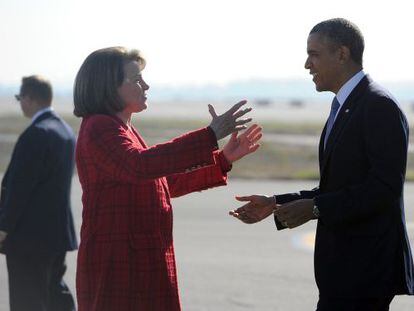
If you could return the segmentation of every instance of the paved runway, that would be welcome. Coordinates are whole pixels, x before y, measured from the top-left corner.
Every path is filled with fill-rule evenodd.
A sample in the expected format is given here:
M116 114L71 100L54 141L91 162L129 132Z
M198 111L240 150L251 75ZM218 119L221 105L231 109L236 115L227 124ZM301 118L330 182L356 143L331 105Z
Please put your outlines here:
M317 291L313 276L313 256L312 251L315 223L309 223L299 228L277 232L270 218L256 225L245 225L226 215L228 211L239 205L233 198L237 194L249 194L258 193L271 194L312 188L315 182L281 181L252 181L230 180L229 186L194 194L174 200L174 227L175 245L178 264L178 274L183 310L192 311L287 310L291 311L314 310L317 299ZM406 215L409 225L409 234L413 246L414 244L414 184L407 184L405 189ZM0 255L0 311L8 310L7 274L4 257ZM414 297L398 296L392 304L391 311L414 311ZM73 201L76 224L79 228L81 221L80 186L75 176L73 188ZM68 255L68 269L66 281L74 291L76 260L76 251Z

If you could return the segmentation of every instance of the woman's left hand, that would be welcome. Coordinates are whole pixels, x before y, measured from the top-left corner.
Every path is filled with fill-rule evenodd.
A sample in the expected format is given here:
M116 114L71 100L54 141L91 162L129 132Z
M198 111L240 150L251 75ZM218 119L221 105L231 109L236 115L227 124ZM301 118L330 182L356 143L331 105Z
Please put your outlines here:
M237 131L232 134L230 139L224 147L223 150L224 155L229 163L232 163L247 155L256 151L260 146L257 142L259 141L262 136L262 128L255 124L252 125L241 134L239 136Z

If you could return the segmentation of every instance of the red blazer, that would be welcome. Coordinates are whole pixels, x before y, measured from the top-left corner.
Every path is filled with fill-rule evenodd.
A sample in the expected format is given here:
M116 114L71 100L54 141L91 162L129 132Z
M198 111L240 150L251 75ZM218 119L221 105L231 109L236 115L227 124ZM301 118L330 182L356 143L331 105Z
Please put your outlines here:
M83 191L83 218L77 268L77 295L79 311L113 311L152 310L173 311L180 310L172 232L172 210L170 198L180 196L188 193L226 184L227 177L226 173L231 168L222 153L217 150L217 141L211 129L205 128L188 133L165 143L149 147L134 128L130 128L115 116L95 115L83 119L80 130L76 148L76 162L80 181Z

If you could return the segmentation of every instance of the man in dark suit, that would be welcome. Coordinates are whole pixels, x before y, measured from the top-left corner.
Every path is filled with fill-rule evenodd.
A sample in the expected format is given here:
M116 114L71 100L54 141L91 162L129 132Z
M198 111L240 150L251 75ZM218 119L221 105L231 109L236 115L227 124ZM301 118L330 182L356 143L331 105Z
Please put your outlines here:
M30 126L21 134L14 149L9 166L2 181L0 208L0 249L6 256L9 279L10 311L66 311L75 309L73 297L62 279L66 269L65 262L66 252L77 248L77 244L70 204L70 193L74 162L74 153L75 139L72 129L51 109L52 91L50 83L42 77L30 76L22 79L20 94L16 95L25 116L32 119Z
M318 91L330 91L335 93L330 115L321 136L319 147L320 179L319 187L309 191L271 196L256 195L237 198L249 203L230 213L246 223L255 223L274 213L277 229L297 227L313 219L317 219L317 227L314 258L315 276L320 293L317 311L362 310L389 311L389 305L395 295L404 294L414 295L414 281L412 256L406 229L403 200L403 189L406 168L408 141L408 125L405 117L395 100L387 91L375 83L363 72L362 61L364 42L362 34L355 25L345 19L331 19L317 24L310 32L307 43L308 57L304 67L309 70Z

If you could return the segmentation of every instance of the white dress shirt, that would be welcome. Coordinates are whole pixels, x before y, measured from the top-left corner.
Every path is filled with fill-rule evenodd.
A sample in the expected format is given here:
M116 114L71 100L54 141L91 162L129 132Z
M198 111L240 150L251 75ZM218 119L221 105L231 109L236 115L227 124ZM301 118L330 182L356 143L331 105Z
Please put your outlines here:
M50 107L46 107L41 109L34 114L31 120L31 124L33 124L38 117L47 112L53 111L53 108L49 106Z
M362 70L357 73L342 86L336 95L336 97L340 105L340 106L335 116L335 120L341 109L344 103L350 94L353 90L355 88L365 75L364 71Z

